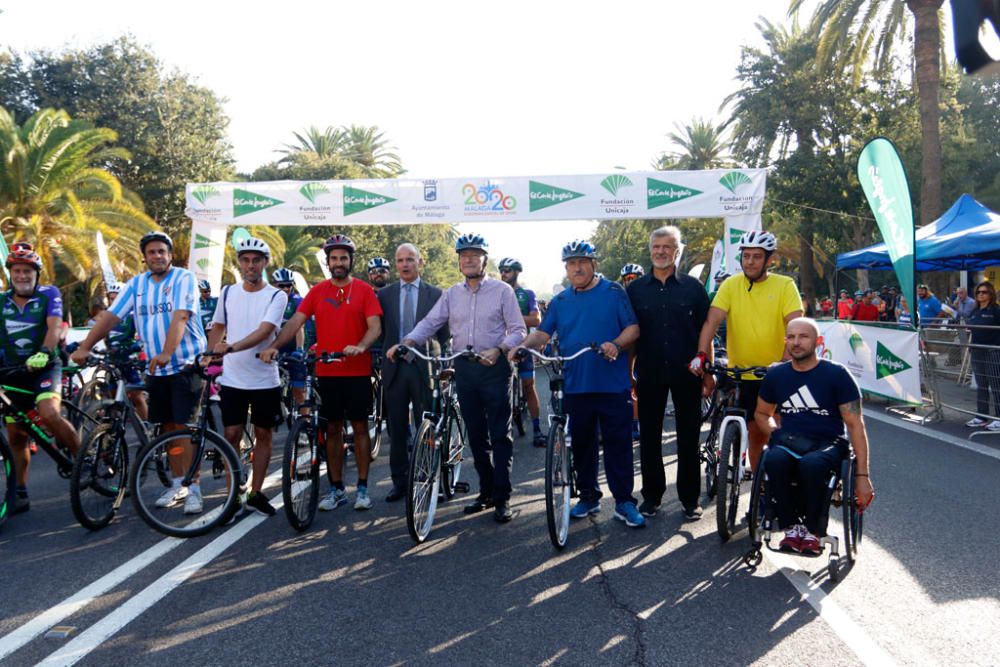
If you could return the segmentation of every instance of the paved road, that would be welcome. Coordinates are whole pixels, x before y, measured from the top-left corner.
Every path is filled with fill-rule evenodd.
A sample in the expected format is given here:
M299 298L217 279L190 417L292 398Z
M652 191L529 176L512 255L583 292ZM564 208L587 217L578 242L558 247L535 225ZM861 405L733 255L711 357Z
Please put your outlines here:
M444 504L430 541L416 547L406 531L402 505L380 502L388 490L386 456L373 467L375 508L365 513L345 507L319 516L309 533L295 533L280 515L266 520L250 515L225 530L188 541L165 539L149 530L126 505L121 517L105 530L92 534L75 524L67 503L67 485L41 457L33 468L31 513L11 519L0 531L0 554L8 581L0 601L0 665L68 664L75 658L83 665L316 664L362 665L476 664L480 665L603 664L676 665L706 664L831 665L876 664L1000 664L1000 585L996 571L1000 460L870 418L876 500L868 516L861 560L839 585L826 579L826 560L771 556L753 573L740 563L748 544L745 531L723 545L714 532L714 509L698 523L683 523L672 486L659 515L643 530L629 530L613 519L608 498L600 515L574 525L567 550L556 554L547 541L541 478L544 454L522 439L516 448L514 522L500 527L489 514L464 517L460 501ZM675 461L671 420L665 422L664 461L671 479ZM76 628L69 639L47 639L35 633L54 624Z

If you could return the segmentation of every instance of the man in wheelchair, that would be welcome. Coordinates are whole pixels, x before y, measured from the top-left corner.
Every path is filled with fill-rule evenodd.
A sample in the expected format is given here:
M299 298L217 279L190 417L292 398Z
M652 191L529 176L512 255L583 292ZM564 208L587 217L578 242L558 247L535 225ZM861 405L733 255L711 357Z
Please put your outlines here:
M767 475L767 490L775 505L779 524L785 535L779 545L782 550L818 555L822 550L819 538L825 531L824 514L827 510L830 498L829 479L840 470L841 462L850 453L850 446L844 438L845 427L855 454L856 501L860 509L865 509L875 496L869 475L868 441L862 415L860 391L852 375L839 363L817 358L816 350L819 331L813 318L796 318L786 326L786 349L792 360L772 367L762 382L755 412L755 421L762 432L768 434L769 442L762 464Z

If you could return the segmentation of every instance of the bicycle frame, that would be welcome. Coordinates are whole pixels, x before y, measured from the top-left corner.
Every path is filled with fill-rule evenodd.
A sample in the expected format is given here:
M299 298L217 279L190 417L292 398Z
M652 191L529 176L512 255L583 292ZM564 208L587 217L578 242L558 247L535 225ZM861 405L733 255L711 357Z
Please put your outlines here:
M34 396L34 392L0 383L0 415L12 418L14 424L24 429L35 441L53 460L57 465L59 476L68 477L72 470L73 459L57 445L54 436L50 434L33 422L27 413L14 406L12 401L8 395L9 392Z

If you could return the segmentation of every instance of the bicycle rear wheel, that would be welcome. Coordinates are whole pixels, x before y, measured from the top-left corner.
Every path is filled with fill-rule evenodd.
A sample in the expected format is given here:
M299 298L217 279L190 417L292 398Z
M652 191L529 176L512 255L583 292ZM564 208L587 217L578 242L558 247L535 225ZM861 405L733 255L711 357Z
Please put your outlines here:
M197 432L184 430L168 432L140 448L130 473L129 486L136 511L150 527L167 535L178 537L192 537L204 534L230 520L238 509L241 475L240 461L234 449L218 434L212 431L203 431L203 450L198 464L199 469L191 483L198 482L202 501L202 510L196 513L185 513L186 500L181 497L158 507L157 501L167 493L173 490L171 485L163 485L161 476L165 463L169 464L171 450L177 456L188 446L193 453L198 452ZM188 445L181 444L188 439L192 439ZM167 475L171 474L168 466Z
M713 419L711 427L705 442L702 446L701 458L705 465L705 491L708 501L714 500L718 491L718 487L720 468L719 433L721 425L721 417Z
M437 507L441 465L441 445L438 441L434 423L426 418L421 424L414 439L407 485L406 508L407 527L412 538L418 543L422 543L431 531Z
M373 413L369 417L370 457L373 462L379 454L384 429L383 400L383 386L381 378L374 378L373 383L374 404Z
M0 433L0 527L6 521L13 509L15 497L16 481L12 453L7 442L5 434Z
M310 418L302 417L294 423L286 441L283 458L282 481L282 492L286 517L294 529L304 531L311 525L316 513L319 495L319 480L320 464L316 446L316 440Z
M553 545L558 549L564 548L568 538L570 515L570 502L572 495L572 486L569 448L565 440L565 433L561 424L554 424L549 433L546 454L546 467L545 488L546 510L549 537Z
M517 431L518 437L525 436L525 429L524 416L527 408L520 377L515 372L513 380L512 397L512 405L513 421Z
M721 437L718 484L718 492L716 498L717 518L717 531L722 540L728 540L735 531L739 503L743 481L739 471L741 453L741 432L738 425L731 421L726 424Z
M443 461L442 470L442 485L446 499L451 499L456 494L456 488L460 481L467 440L464 423L456 409L452 406L449 410L448 423L445 442L447 446L447 458Z
M102 424L94 429L75 457L70 484L71 509L79 523L90 530L96 531L108 525L124 499L128 472L128 450L123 429L113 429L111 424Z

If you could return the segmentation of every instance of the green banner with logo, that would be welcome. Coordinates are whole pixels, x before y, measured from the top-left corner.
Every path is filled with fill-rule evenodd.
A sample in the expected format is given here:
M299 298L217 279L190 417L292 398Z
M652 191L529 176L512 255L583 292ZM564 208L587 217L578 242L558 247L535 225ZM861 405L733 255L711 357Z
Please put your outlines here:
M895 147L892 142L883 137L877 137L867 143L861 152L858 162L858 177L877 222L900 285L901 294L906 297L911 312L916 312L915 281L915 261L914 252L915 238L913 215L907 178Z

